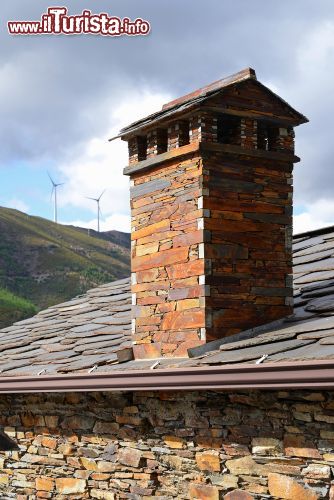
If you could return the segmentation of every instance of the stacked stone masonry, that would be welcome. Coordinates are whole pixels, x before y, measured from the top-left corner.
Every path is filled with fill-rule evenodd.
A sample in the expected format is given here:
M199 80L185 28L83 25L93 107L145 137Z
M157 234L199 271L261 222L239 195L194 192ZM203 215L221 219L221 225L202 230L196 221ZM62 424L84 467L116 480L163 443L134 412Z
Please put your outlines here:
M132 176L131 199L132 231L132 289L134 301L134 336L136 357L158 357L162 355L184 356L189 348L207 341L229 335L250 327L286 316L292 313L291 264L291 236L289 232L292 222L292 163L228 155L213 144L214 149L190 154L184 159L176 158ZM240 321L239 307L243 307L243 317ZM216 124L211 131L217 133Z
M254 81L249 81L242 84L242 89L236 86L224 91L224 93L209 99L206 103L208 110L204 108L194 111L187 116L166 124L162 124L157 128L150 127L139 135L127 138L129 146L129 163L132 164L185 145L189 143L202 142L208 142L238 145L246 149L262 149L270 151L294 151L294 129L289 123L289 117L287 111L281 102L259 88ZM262 114L263 118L252 119L248 114L249 110ZM222 123L226 133L221 134L219 130Z
M200 277L204 275L204 261L199 254L199 245L203 240L204 231L201 222L203 218L203 210L200 205L202 167L198 155L181 162L172 162L168 167L151 169L147 174L134 176L131 189L132 237L132 291L134 299L135 330L133 338L136 343L134 350L137 357L157 357L165 355L185 356L188 348L201 344L201 328L205 328L205 314L204 309L205 285L201 283Z
M266 122L249 119L243 119L229 115L202 112L193 116L189 119L174 122L166 128L153 129L144 136L136 136L128 140L130 165L165 152L182 147L190 143L203 142L238 145L246 149L261 149L271 151L294 152L294 132L292 127L269 126Z
M132 139L128 141L129 161L130 164L136 163L145 159L146 159L147 153L147 141L146 137L138 136L136 136L132 138Z
M187 115L167 124L145 128L147 143L146 160L150 163L134 170L131 177L132 255L133 328L134 350L136 359L165 356L186 356L189 348L251 328L292 314L291 241L292 213L292 177L294 145L294 134L289 114L282 102L265 93L253 80L229 89L213 97ZM130 165L135 165L142 152L143 138L133 137L129 141ZM266 114L267 119L251 118L249 111ZM163 154L162 161L154 163Z
M153 157L158 154L160 154L167 151L167 130L159 128L160 129L154 129L150 131L147 135L147 158Z
M147 499L157 497L165 499L230 500L272 499L313 500L334 499L334 393L304 391L254 392L244 393L195 392L175 393L82 393L26 395L2 395L0 403L0 420L5 432L20 446L18 451L0 452L0 497L4 499L31 500L42 499Z
M241 157L228 159L224 153L211 151L203 156L204 173L203 180L203 190L204 228L210 237L205 246L204 256L206 261L206 283L211 289L206 301L206 339L211 340L229 335L261 324L265 317L265 323L292 314L292 261L289 229L292 225L292 164L262 160L250 161Z
M189 135L189 121L184 120L184 121L175 122L168 127L168 145L167 150L169 151L183 146L189 143L190 140Z

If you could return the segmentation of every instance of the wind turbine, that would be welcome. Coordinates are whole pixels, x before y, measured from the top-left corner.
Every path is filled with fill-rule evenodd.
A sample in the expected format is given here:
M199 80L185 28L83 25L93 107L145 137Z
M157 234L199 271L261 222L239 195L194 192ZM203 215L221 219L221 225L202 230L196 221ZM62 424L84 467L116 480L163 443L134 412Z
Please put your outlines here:
M51 200L54 193L54 222L57 223L57 187L62 185L65 183L56 183L52 178L49 173L48 171L47 173L49 178L52 184L51 198Z
M100 215L102 215L102 213L100 207L100 202L101 198L105 192L107 190L103 190L103 191L98 198L86 197L86 198L97 202L97 231L100 232Z

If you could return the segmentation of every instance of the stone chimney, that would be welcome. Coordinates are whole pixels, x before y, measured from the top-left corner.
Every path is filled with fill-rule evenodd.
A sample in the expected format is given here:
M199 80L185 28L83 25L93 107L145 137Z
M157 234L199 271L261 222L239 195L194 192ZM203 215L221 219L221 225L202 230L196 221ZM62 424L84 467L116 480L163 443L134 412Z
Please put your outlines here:
M165 356L187 356L187 349L293 314L292 283L292 165L300 159L294 155L294 127L308 120L257 80L254 69L247 69L167 104L160 111L123 129L119 135L129 144L129 163L124 172L130 179L131 188L133 332L135 359Z

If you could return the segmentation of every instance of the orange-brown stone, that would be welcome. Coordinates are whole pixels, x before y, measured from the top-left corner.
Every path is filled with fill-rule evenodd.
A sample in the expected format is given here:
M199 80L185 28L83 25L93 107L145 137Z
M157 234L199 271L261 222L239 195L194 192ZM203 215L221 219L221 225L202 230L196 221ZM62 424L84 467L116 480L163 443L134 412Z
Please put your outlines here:
M48 477L42 476L37 478L36 479L36 490L39 491L52 491L54 487L55 481L54 483L54 479Z
M56 489L58 493L69 495L68 494L84 493L86 488L86 481L82 479L70 478L56 478Z
M189 486L189 495L191 499L196 500L218 500L219 498L219 491L217 487L199 483L191 483Z
M192 328L201 327L205 326L205 310L199 310L191 311L187 310L185 311L175 311L167 313L164 316L161 325L161 330L172 330Z
M55 449L57 445L57 439L47 436L43 436L42 438L41 445L47 448Z
M315 491L299 483L294 479L288 476L272 473L268 473L268 486L270 494L274 497L290 500L319 500L319 495Z
M220 470L220 461L218 453L210 452L205 452L203 453L196 453L196 459L197 465L200 470L212 472L219 472Z
M146 226L131 233L131 236L132 240L135 240L151 234L155 233L159 231L169 230L170 226L170 220L166 219L156 223Z
M166 435L168 436L164 436L163 439L165 443L169 448L176 449L182 449L185 445L185 441L182 439L178 437L170 435Z
M284 446L285 454L288 456L304 457L309 458L321 459L321 455L316 447L312 442L307 440L303 435L298 435L288 434L284 436Z
M254 500L254 496L247 492L248 491L239 490L235 490L230 492L224 496L224 500Z
M156 267L174 264L182 262L186 262L188 260L189 248L187 247L178 247L180 248L175 248L154 254L147 255L139 257L135 257L132 261L132 272L155 268Z
M161 357L161 343L159 342L149 343L143 344L137 344L133 346L133 350L135 359L152 359Z
M199 259L183 264L177 264L173 266L167 267L167 273L169 278L172 279L189 278L187 277L198 276L204 274L204 263L203 259Z
M188 357L188 350L195 347L205 344L205 340L200 340L198 337L197 339L186 341L181 343L177 345L176 349L173 352L173 357Z

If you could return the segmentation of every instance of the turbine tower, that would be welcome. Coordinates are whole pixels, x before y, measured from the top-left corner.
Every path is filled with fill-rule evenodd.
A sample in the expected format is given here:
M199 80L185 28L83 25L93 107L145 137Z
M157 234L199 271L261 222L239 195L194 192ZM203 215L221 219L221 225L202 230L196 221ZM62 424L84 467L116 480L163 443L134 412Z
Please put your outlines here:
M86 197L86 198L97 202L97 232L100 232L100 215L102 215L102 213L100 207L100 202L101 198L105 192L107 190L103 190L103 191L98 198Z
M54 222L57 223L57 188L65 183L56 183L52 178L49 173L48 171L48 176L52 184L51 199L54 194Z

